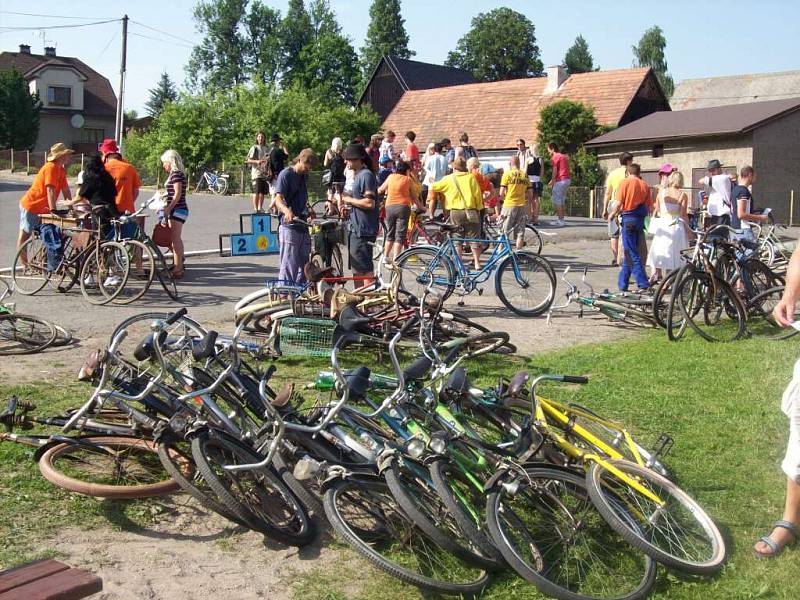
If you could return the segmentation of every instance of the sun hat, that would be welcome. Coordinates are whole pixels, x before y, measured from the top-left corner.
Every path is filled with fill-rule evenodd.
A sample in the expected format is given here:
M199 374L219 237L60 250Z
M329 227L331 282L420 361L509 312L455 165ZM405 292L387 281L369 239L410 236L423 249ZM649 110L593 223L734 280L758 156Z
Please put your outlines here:
M64 143L60 142L53 145L50 149L46 158L48 162L54 161L63 156L74 153L74 151L66 146Z
M366 152L364 148L361 144L355 144L351 143L346 147L344 151L343 156L345 160L364 160L365 158Z
M99 151L104 154L111 154L120 152L119 148L115 139L107 138L97 147Z
M666 174L668 175L677 170L676 166L675 168L671 163L664 163L660 168L658 172L659 176L661 174Z
M722 167L722 163L717 159L713 159L708 162L707 169L713 169L720 168Z

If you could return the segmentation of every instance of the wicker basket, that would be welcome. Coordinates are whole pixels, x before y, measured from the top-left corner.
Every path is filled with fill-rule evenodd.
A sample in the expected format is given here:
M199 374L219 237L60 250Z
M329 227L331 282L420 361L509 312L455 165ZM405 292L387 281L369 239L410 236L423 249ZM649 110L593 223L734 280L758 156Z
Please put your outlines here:
M284 356L329 356L333 345L334 331L337 325L335 321L327 319L314 319L299 317L288 317L281 320L280 324L278 346L280 353Z

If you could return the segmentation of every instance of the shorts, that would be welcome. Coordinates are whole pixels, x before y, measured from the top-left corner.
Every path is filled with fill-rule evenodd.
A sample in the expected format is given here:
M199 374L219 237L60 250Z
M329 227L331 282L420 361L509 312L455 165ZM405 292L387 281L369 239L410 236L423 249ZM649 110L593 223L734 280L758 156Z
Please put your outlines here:
M41 223L39 215L30 212L20 206L20 230L21 230L28 234L32 233L33 229Z
M269 186L267 181L263 178L252 179L252 190L254 194L267 194Z
M478 211L473 209L450 210L449 217L452 224L460 228L460 233L463 237L470 238L475 238L479 235L480 229L480 216Z
M555 206L563 206L565 203L567 191L571 183L571 179L564 179L554 183L552 190L552 201Z
M189 213L188 209L179 208L173 210L169 218L169 219L179 221L177 222L185 223L188 219Z
M541 196L543 189L543 185L541 181L540 180L538 181L531 181L530 183L530 187L532 190L534 195L539 196Z
M619 224L619 219L620 218L616 217L607 221L608 235L610 239L615 239L620 237L621 230ZM613 212L617 205L617 201L610 201L607 208L609 214Z
M385 240L400 243L404 243L406 238L408 223L411 212L411 206L403 204L396 204L385 206L385 228L386 226Z
M358 236L351 233L348 240L349 259L351 270L355 273L365 274L374 272L373 257L373 246L376 240L376 236Z
M787 477L796 483L800 483L800 361L796 361L794 368L793 378L783 393L781 409L789 419L789 440L785 456L781 466Z
M514 240L524 235L525 227L527 223L528 211L527 206L514 206L510 207L503 207L501 214L505 217L503 230L509 240Z

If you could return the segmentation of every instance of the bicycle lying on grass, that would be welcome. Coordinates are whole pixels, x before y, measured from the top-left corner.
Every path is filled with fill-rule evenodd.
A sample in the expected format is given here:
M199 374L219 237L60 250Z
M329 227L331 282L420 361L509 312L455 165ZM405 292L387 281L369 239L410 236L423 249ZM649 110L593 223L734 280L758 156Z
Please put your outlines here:
M30 354L40 352L51 346L65 346L72 342L72 335L62 327L37 317L16 313L14 304L3 301L11 295L11 289L4 279L0 279L0 344L0 356L9 355Z

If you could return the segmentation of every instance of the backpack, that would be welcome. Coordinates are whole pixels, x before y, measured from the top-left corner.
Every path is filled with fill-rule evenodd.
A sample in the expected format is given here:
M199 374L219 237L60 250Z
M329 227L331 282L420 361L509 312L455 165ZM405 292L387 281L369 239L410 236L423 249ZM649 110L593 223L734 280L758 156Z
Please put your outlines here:
M526 170L526 174L529 176L541 176L541 163L539 157L535 156L532 161L528 163Z
M468 145L463 147L463 157L467 160L471 158L477 157L477 153L473 146L472 145Z
M331 181L339 182L345 180L344 171L345 173L345 161L340 153L334 153L331 157L328 166L331 173Z

